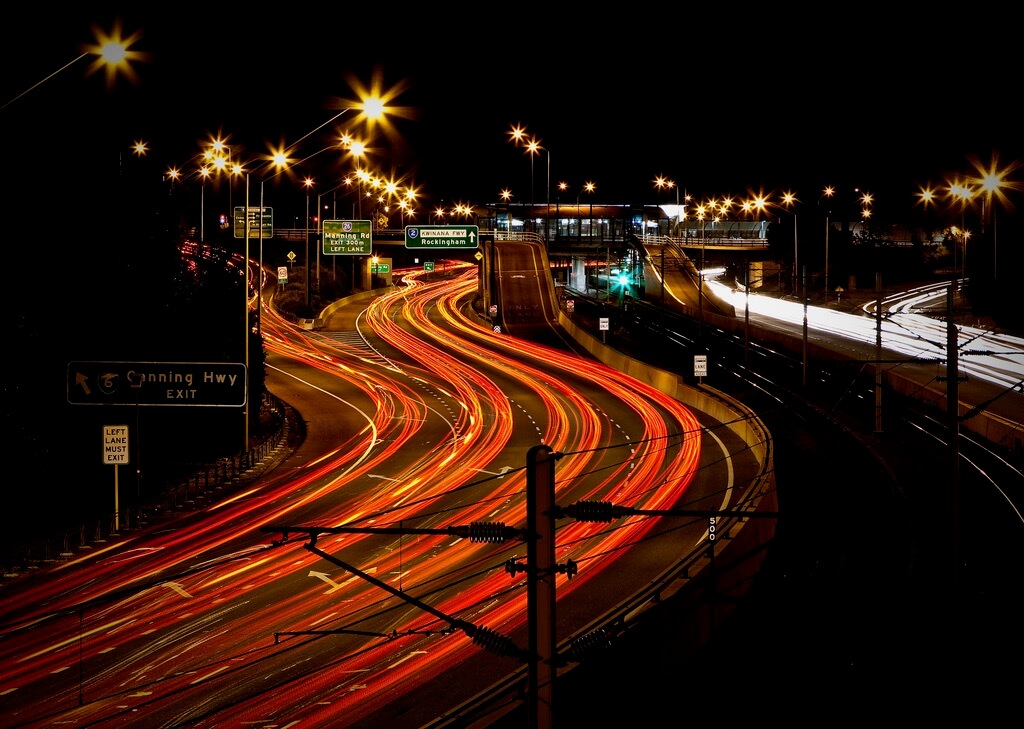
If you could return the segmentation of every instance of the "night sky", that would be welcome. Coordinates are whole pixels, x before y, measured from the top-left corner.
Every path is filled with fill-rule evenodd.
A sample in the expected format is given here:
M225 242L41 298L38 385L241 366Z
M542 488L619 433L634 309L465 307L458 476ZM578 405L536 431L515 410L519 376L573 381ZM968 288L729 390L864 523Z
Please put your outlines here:
M612 203L673 203L672 194L655 190L652 180L662 174L696 196L796 193L806 205L815 205L826 183L872 191L879 206L912 207L919 187L974 173L972 157L985 167L1023 159L1018 110L1019 66L1012 47L972 33L969 19L882 18L858 8L859 16L766 12L681 11L667 16L660 7L630 4L588 16L522 4L459 16L450 7L293 10L201 6L201 12L179 5L144 11L134 2L121 11L25 9L4 45L1 120L18 172L11 175L35 194L64 195L68 182L88 186L91 166L117 158L130 165L132 142L146 141L152 168L184 167L212 135L226 134L234 148L255 156L282 142L291 144L326 122L363 87L393 93L393 134L371 139L375 168L416 184L426 205L495 202L506 187L518 202L542 202L561 180L570 183L566 198L573 201L585 182L596 183L595 199ZM92 57L70 63L95 39L94 28L109 35L117 28L146 59L133 63L134 80L121 75L109 89L102 71L87 76ZM323 190L337 181L341 168L334 152L312 159L306 170ZM305 139L295 154L299 159L332 144L331 129L350 129L351 113ZM534 158L532 187L530 157L508 141L512 125L521 125L547 150Z

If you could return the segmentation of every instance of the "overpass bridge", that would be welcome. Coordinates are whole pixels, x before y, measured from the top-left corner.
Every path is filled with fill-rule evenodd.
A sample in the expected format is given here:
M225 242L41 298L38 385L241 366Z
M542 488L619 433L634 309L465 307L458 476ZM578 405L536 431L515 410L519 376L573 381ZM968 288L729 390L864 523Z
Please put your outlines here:
M612 295L613 283L609 277L620 267L630 271L631 289L637 296L685 314L698 316L705 312L734 316L734 308L715 294L701 276L704 266L719 267L742 256L751 265L750 286L757 289L762 279L762 262L769 249L765 237L737 236L721 230L710 236L688 231L682 236L630 234L613 240L602 236L578 236L547 241L541 233L481 229L481 286L488 308L492 301L505 300L500 291L500 278L492 275L489 268L496 259L485 248L484 240L493 240L497 249L514 244L529 244L530 264L538 267L536 272L549 271L554 282L579 290ZM452 259L469 260L478 250L405 249L405 233L403 229L377 229L373 231L373 254L391 259L392 268L407 268L429 260ZM283 257L285 248L293 248L299 262L306 257L307 243L311 258L319 248L320 233L314 229L274 229L274 236L266 242L268 249L280 248L277 258ZM516 302L521 310L551 311L547 301ZM355 276L355 259L368 256L331 256L332 260L350 258Z

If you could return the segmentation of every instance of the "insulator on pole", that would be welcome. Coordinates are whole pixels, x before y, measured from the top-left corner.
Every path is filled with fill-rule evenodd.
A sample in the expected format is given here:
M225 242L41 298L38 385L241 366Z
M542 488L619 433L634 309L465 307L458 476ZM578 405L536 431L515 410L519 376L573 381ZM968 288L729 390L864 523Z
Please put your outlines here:
M496 522L472 522L469 527L469 537L472 542L480 542L501 543L505 541L506 527L504 523Z
M611 502L603 501L578 501L564 509L565 513L579 521L594 522L611 522L615 516L616 507Z
M571 643L570 652L572 658L578 661L594 654L611 646L612 642L605 629L599 629L586 635L578 637Z
M513 657L522 657L522 652L518 646L508 637L486 627L479 626L475 629L472 636L472 642L476 645L488 651L497 655Z

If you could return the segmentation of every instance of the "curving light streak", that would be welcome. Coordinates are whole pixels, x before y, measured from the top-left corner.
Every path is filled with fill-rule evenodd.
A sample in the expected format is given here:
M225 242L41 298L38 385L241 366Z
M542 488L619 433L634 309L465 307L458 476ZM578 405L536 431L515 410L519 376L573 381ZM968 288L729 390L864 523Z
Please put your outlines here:
M265 310L263 325L269 366L282 357L309 368L308 384L330 394L318 377L337 383L339 418L352 425L344 442L300 471L277 474L243 494L87 557L9 597L2 609L4 628L0 657L11 669L0 683L0 694L46 693L47 706L17 704L17 717L38 717L56 710L62 722L130 726L144 716L154 725L236 725L248 721L301 722L303 726L338 726L482 653L467 637L405 602L295 546L268 544L258 528L272 523L442 527L481 520L526 523L524 445L514 434L528 431L561 454L555 491L560 503L596 498L647 509L669 508L690 497L705 435L693 413L676 401L593 360L491 332L462 315L475 286L475 272L436 283L407 274L405 287L373 301L359 318L365 336L341 342L305 333ZM515 636L525 629L525 575L511 579L502 565L524 557L523 543L473 544L452 536L386 537L349 533L321 536L316 546L452 615ZM558 577L558 600L570 602L658 524L660 519L632 517L609 524L574 522L559 525L559 557L585 565L574 579ZM735 483L713 493L716 505L729 503ZM328 639L300 635L309 630L335 631ZM268 637L289 630L301 633L275 641ZM82 661L82 684L69 670ZM79 691L89 698L78 708Z
M947 358L946 345L947 323L913 312L926 308L927 303L947 296L948 284L933 284L882 302L881 343L884 349L916 360L945 362ZM959 356L958 367L964 373L1008 389L1020 383L1024 376L1024 338L968 326L956 325ZM878 336L878 321L874 311L860 315L834 311L821 307L807 306L807 329L816 333L830 334L875 346ZM748 300L750 312L796 325L803 323L804 307L802 303L753 294L747 299L742 292L734 290L716 281L707 281L717 296L732 304L741 315Z

